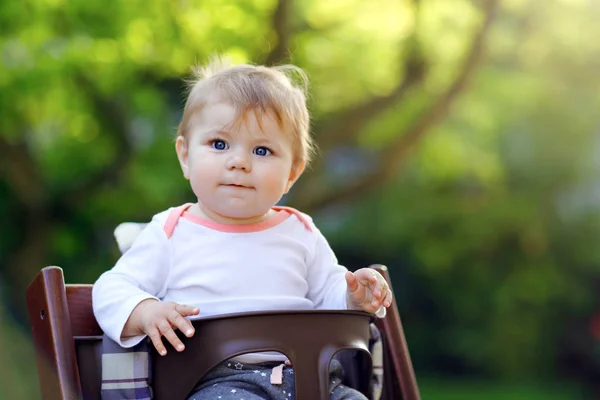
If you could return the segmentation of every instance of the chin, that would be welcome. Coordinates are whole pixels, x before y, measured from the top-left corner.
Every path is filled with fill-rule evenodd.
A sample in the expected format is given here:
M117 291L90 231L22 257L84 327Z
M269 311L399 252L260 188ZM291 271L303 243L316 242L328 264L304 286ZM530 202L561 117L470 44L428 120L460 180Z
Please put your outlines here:
M263 215L266 213L256 212L246 209L242 209L235 207L229 207L225 208L221 207L216 210L217 213L223 217L227 218L236 219L248 219L255 218L259 216Z

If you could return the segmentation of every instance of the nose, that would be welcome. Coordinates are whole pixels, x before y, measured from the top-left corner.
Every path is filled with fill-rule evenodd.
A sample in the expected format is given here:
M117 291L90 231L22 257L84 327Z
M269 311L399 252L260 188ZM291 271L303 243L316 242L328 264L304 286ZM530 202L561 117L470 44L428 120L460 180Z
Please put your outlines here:
M238 169L247 172L251 172L251 161L249 155L245 153L240 151L241 152L232 152L229 157L227 161L227 169L232 170Z

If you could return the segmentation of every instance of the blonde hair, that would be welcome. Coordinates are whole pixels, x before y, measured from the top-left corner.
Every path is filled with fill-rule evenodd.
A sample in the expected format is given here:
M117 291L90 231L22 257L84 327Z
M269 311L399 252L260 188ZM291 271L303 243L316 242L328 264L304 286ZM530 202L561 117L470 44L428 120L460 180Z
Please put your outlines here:
M182 119L178 128L178 135L187 138L195 116L210 102L223 101L229 103L237 109L236 121L244 117L248 111L254 111L260 124L261 112L273 111L280 128L290 126L294 136L294 149L295 161L309 163L315 151L315 145L310 135L310 120L306 102L308 79L302 69L293 65L286 65L271 67L244 64L238 65L231 65L220 58L215 58L206 65L194 68L194 79L190 82L190 91L184 109Z

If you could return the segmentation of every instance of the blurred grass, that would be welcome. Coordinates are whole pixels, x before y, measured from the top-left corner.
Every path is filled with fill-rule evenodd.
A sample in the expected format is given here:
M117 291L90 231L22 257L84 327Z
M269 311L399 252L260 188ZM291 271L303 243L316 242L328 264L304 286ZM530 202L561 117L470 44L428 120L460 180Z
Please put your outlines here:
M0 400L9 399L21 400L40 399L40 394L38 389L37 372L37 368L35 360L35 353L30 338L29 332L18 326L7 313L4 307L0 306Z
M572 400L588 398L584 396L581 390L573 386L549 384L545 385L537 383L526 384L524 383L505 384L493 382L462 381L443 379L418 379L420 390L423 400L479 400L483 399L490 400L524 399L525 400Z

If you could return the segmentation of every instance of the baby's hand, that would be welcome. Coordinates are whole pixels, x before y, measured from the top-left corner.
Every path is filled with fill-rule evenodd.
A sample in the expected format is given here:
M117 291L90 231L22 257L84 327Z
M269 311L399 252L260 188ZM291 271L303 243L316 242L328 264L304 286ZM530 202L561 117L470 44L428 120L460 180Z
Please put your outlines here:
M194 329L190 321L184 317L199 314L199 309L191 306L179 304L172 302L160 302L153 299L149 299L140 303L131 314L138 313L139 329L149 337L157 351L162 355L166 355L166 349L161 339L163 335L179 353L184 350L184 345L175 333L173 328L178 329L188 337L194 336Z
M387 308L392 304L392 293L389 289L387 283L382 275L373 269L369 268L362 268L353 273L348 271L345 276L347 284L347 304L350 309L359 310L373 313L377 312L382 305Z

